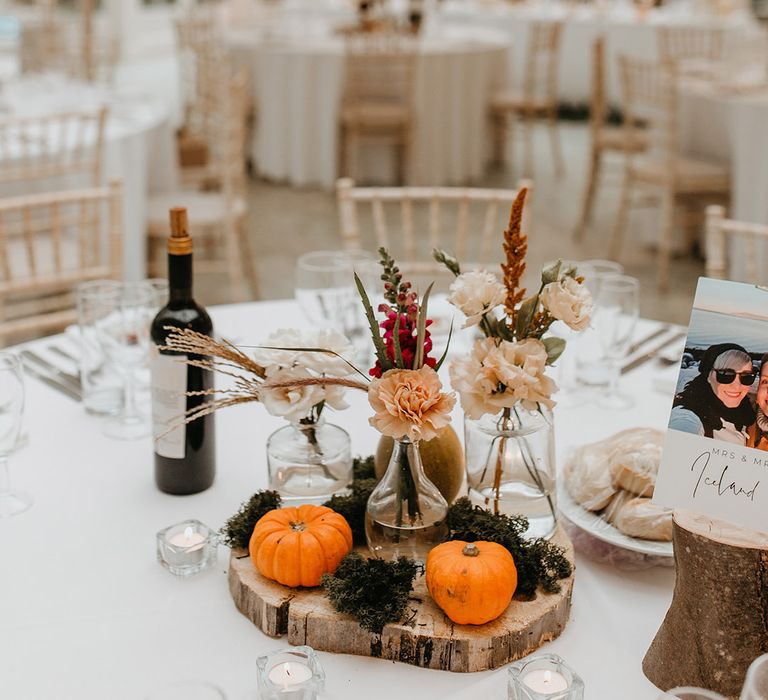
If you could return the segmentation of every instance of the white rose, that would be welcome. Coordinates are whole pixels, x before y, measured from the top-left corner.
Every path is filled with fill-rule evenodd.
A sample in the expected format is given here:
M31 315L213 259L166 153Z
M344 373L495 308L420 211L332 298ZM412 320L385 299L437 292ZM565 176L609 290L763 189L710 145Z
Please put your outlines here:
M450 366L451 385L459 394L463 410L471 419L478 419L485 414L495 414L504 408L510 408L519 403L526 409L535 410L540 403L550 408L554 406L551 396L557 388L553 381L545 375L546 359L546 350L541 340L527 339L519 342L497 341L491 337L476 341L470 355L454 360Z
M295 387L268 389L262 390L259 397L268 412L273 415L283 417L290 421L297 421L308 416L314 406L322 402L331 407L338 410L345 409L347 405L343 398L344 394L344 387L326 387L319 385L304 385ZM314 378L313 374L301 367L287 368L274 368L267 369L267 381L282 382Z
M465 314L466 318L463 328L479 324L484 314L503 303L506 297L507 291L503 284L499 282L494 274L484 271L465 272L457 277L451 285L448 301Z
M343 377L351 373L351 368L342 358L330 353L301 351L301 348L320 348L332 351L345 358L352 355L351 343L344 335L334 330L302 331L295 329L281 329L272 333L261 344L264 348L258 348L254 354L255 360L266 369L293 367L301 367L323 376ZM266 347L295 348L295 350L271 350Z
M588 327L593 309L592 297L588 289L574 278L569 276L565 276L554 282L545 285L540 296L540 301L554 318L563 322L575 331L583 331Z

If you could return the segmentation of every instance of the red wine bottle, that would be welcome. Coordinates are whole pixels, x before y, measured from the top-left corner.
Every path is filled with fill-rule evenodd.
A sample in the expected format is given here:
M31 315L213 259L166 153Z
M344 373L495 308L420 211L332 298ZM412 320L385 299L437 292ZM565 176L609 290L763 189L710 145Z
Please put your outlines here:
M211 399L206 396L186 396L187 392L205 391L213 387L213 374L206 370L185 364L182 360L188 357L180 353L160 349L165 343L169 327L189 329L211 336L213 331L212 322L206 310L193 300L192 240L188 231L187 210L179 207L170 210L171 235L168 241L168 263L169 301L157 314L151 325L151 374L155 479L157 487L163 492L178 495L194 494L205 490L212 485L215 474L215 434L213 413L181 426L184 413ZM199 356L191 355L187 359L194 359Z

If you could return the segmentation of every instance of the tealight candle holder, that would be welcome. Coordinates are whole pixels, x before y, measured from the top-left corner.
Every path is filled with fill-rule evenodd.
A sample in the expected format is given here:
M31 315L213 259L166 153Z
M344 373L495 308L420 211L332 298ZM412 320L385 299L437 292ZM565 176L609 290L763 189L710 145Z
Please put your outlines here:
M545 654L537 656L530 657L510 665L508 672L508 700L583 700L584 694L584 684L582 680L564 661L561 657L553 654Z
M158 561L176 576L187 577L203 571L213 565L217 558L217 534L202 522L193 519L184 521L168 527L158 532L156 537Z
M323 689L325 680L325 673L314 649L308 646L297 646L277 651L257 658L259 692L261 700L315 700Z

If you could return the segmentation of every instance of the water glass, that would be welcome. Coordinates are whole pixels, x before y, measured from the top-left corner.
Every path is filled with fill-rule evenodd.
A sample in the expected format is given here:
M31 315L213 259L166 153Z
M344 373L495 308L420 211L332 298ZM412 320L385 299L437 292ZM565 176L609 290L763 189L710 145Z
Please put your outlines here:
M583 333L574 334L568 360L572 364L573 379L570 383L570 387L579 389L579 400L583 402L583 389L591 387L597 389L606 387L609 382L609 376L606 372L606 364L604 359L600 342L593 322ZM618 263L608 260L592 259L576 263L578 271L584 269L585 284L592 296L596 312L602 280L609 276L624 274L623 267ZM565 389L569 389L569 385L567 381Z
M83 402L86 412L98 415L112 415L119 412L122 399L122 384L121 379L115 368L108 362L99 340L96 323L103 315L105 300L117 293L120 283L110 280L97 280L81 283L76 290L76 304L78 324L79 350L79 371L82 388Z
M607 391L599 397L598 402L600 406L617 410L629 408L635 403L630 396L622 395L619 390L620 364L626 355L634 333L639 311L639 281L635 278L623 275L607 276L601 281L593 321L610 379Z
M768 654L764 654L752 662L747 673L744 686L739 700L763 700L768 697Z
M153 289L145 282L132 282L121 284L105 293L99 311L99 317L96 323L98 337L104 354L123 377L123 401L120 413L105 423L104 432L107 436L119 439L133 439L150 435L150 425L148 416L139 410L135 398L135 372L147 362L150 323L155 311Z
M18 356L8 352L0 352L0 518L16 515L28 509L34 503L30 495L24 492L11 489L7 460L16 447L21 427L24 404L24 389L22 365Z

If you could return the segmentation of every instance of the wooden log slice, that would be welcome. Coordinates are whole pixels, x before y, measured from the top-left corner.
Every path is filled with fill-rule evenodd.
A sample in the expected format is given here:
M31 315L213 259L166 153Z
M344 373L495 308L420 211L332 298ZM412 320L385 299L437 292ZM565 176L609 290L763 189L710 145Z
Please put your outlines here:
M229 568L229 585L236 607L266 634L276 637L286 634L291 645L308 645L318 650L375 657L433 669L466 672L494 669L526 655L560 635L569 618L574 575L561 581L561 591L549 594L539 591L533 601L513 600L506 612L492 622L479 626L453 624L436 605L428 594L423 576L416 580L411 602L413 614L406 623L386 625L380 635L362 629L352 617L335 611L321 589L290 589L260 576L244 552L233 551ZM567 559L574 564L573 548L566 534L559 527L552 540L565 548Z
M646 676L663 691L679 686L704 687L734 699L739 696L749 663L768 650L768 535L747 530L702 516L676 510L673 523L673 533L677 575L673 599L666 616L644 659L643 668Z

